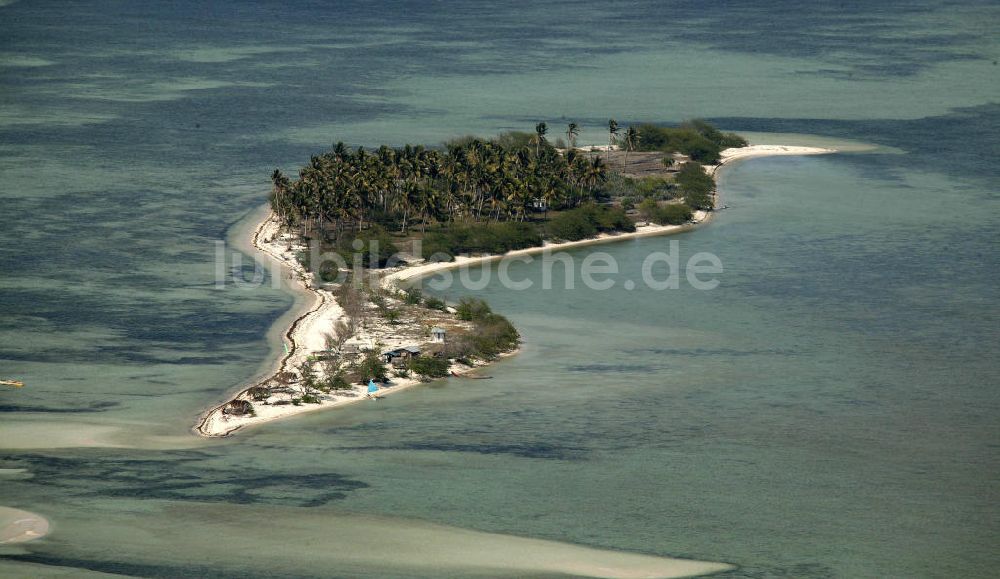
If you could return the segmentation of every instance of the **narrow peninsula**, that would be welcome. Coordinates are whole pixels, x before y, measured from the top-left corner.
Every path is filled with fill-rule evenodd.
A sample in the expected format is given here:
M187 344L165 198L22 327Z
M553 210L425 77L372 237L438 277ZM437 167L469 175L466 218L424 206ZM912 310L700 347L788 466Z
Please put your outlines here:
M723 133L702 120L689 121L677 127L630 126L622 130L613 119L607 125L608 144L578 146L579 126L572 122L556 140L550 140L546 123L539 123L533 132L508 132L491 139L461 137L436 148L407 145L401 148L351 149L339 142L329 151L312 157L294 181L275 169L268 216L253 230L253 247L276 265L272 270L311 293L312 302L283 335L284 353L269 375L202 414L195 430L205 437L227 436L242 428L309 411L377 398L423 382L446 377L484 378L473 371L498 358L516 352L521 338L514 326L479 298L465 297L452 304L422 292L413 282L447 269L515 256L683 231L707 221L716 207L715 176L719 167L736 160L769 155L808 155L834 152L823 148L750 144L739 135Z

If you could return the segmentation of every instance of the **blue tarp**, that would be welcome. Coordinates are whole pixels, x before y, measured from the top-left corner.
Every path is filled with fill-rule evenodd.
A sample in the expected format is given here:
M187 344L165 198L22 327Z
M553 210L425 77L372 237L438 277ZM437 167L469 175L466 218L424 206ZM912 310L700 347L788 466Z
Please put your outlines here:
M373 393L378 391L378 387L374 382L373 380L370 380L368 386L368 391L369 393Z

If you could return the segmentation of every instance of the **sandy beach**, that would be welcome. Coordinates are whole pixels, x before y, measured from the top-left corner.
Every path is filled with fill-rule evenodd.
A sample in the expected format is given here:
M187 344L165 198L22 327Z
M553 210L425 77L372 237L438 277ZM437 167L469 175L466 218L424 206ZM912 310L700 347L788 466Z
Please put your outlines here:
M741 160L772 156L803 156L836 153L836 150L827 148L803 146L773 145L750 145L746 147L725 149L720 153L721 159L718 165L705 167L713 176L720 167Z
M327 348L327 336L332 333L335 324L343 318L344 312L330 291L314 285L309 274L296 258L297 252L303 249L290 234L280 234L280 225L274 215L268 212L264 220L252 233L252 244L270 263L272 272L276 275L282 272L299 287L307 291L313 298L306 312L296 318L282 336L285 352L269 375L203 414L200 418L195 430L202 436L213 437L227 436L246 426L266 423L286 417L363 401L371 401L366 395L366 386L356 385L350 390L326 393L316 393L320 403L254 404L254 414L241 416L227 415L222 410L231 400L250 400L249 389L271 380L276 374L296 368L314 354ZM379 398L421 383L420 379L395 377L387 384L382 385L378 394ZM384 349L409 345L408 339L381 339ZM452 366L452 373L460 375L478 368L457 364ZM295 396L291 393L275 396L275 401L289 401Z
M290 234L282 233L277 218L270 212L252 233L252 246L270 262L273 275L285 275L312 295L313 299L307 311L295 319L283 336L285 352L278 362L274 374L242 390L235 396L201 414L194 431L207 438L228 436L245 427L269 422L291 416L368 400L364 386L356 385L351 390L317 395L321 403L315 404L254 404L254 414L240 416L226 415L222 409L232 400L250 400L249 389L268 381L276 374L296 367L318 351L325 350L327 337L344 313L329 290L314 286L308 273L295 257L297 252L306 249ZM681 225L640 225L633 233L603 234L591 239L559 243L545 242L542 246L513 251L502 255L458 256L451 262L416 263L389 271L382 276L381 283L384 289L394 290L416 280L450 269L474 266L506 258L539 254L645 237L667 235L689 230L710 221L713 212L696 211L691 222ZM773 145L751 145L746 147L725 149L720 164L705 167L714 176L721 167L746 159L771 156L829 154L837 151L828 148ZM423 382L415 378L395 378L380 390L380 396L403 390ZM453 373L460 374L473 371L475 367L453 367ZM388 348L400 346L401 342L383 344Z

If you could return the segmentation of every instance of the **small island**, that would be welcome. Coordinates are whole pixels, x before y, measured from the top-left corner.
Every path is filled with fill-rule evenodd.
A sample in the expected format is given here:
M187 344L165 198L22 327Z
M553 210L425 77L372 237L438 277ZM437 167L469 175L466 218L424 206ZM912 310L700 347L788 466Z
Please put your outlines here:
M454 139L437 148L415 146L350 149L342 143L310 159L294 181L276 169L271 177L270 213L252 234L254 247L280 264L314 297L314 303L284 334L285 353L270 375L203 414L195 430L205 437L227 436L244 427L304 412L378 397L443 376L477 377L473 371L518 349L520 336L512 324L483 301L469 296L452 305L407 284L445 269L509 256L685 230L707 220L716 204L714 173L725 162L754 156L819 154L833 151L810 147L750 146L746 140L696 119L671 128L647 124L622 128L612 119L607 126L608 144L578 146L579 126L569 122L564 134L551 141L547 123L538 123L533 132L507 132L489 139L470 136ZM337 260L316 259L320 255L335 255Z

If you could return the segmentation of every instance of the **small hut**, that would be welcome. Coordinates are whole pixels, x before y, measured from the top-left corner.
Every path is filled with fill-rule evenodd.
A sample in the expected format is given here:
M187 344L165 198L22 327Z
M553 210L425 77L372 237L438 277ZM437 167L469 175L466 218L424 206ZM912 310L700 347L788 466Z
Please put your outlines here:
M393 368L405 368L410 360L419 356L421 352L419 348L412 346L408 346L387 351L383 353L383 357L386 363L391 364Z
M439 327L435 327L431 329L431 339L432 343L444 343L446 336L446 332L443 328Z

